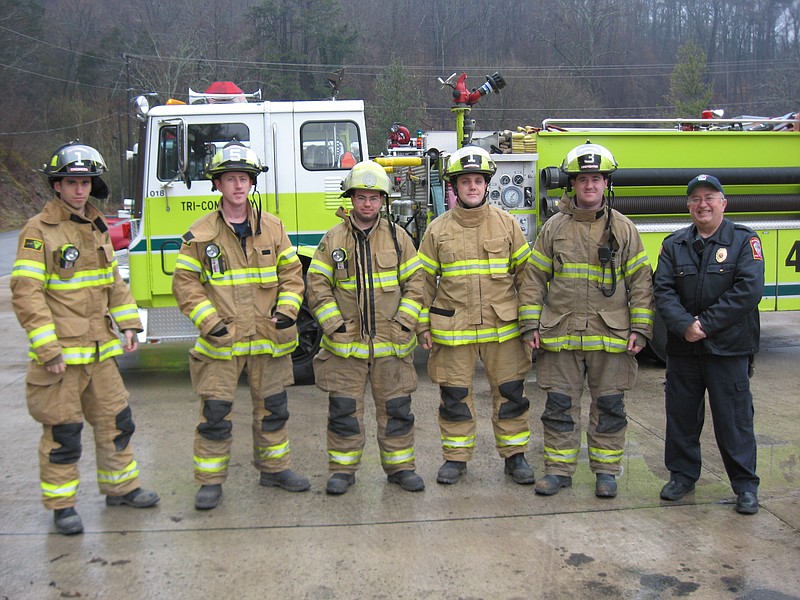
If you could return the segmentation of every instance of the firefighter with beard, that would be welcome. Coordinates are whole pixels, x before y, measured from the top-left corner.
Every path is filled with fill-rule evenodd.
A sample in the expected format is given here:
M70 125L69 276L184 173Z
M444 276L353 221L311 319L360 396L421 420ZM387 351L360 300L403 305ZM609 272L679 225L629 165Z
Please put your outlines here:
M559 212L545 223L533 247L521 292L523 304L520 322L526 340L531 348L537 349L537 383L548 394L541 420L544 427L545 476L537 482L535 492L542 495L552 495L571 485L581 444L580 400L586 380L591 396L587 434L590 468L596 474L595 496L612 499L617 493L616 477L620 474L627 424L623 393L634 385L637 369L636 356L651 336L654 312L651 269L642 241L634 224L611 206L606 193L610 175L617 167L614 157L605 147L586 142L570 151L561 166L575 192L573 197L563 195Z
M412 356L417 341L414 332L421 309L423 274L411 237L390 220L381 218L381 205L387 201L392 186L384 169L375 162L365 161L355 165L342 182L343 195L352 201L352 210L347 214L342 207L337 213L343 221L327 232L318 247L307 273L309 306L323 330L321 350L313 361L317 386L329 394L327 440L330 477L325 488L328 494L341 495L355 482L355 473L361 462L365 439L363 421L365 388L369 381L376 409L377 434L381 463L389 481L408 491L424 490L424 480L415 472L414 417L411 411L411 394L418 384Z
M55 194L38 215L29 220L20 234L17 257L11 275L12 302L17 318L28 334L31 360L25 381L29 414L44 427L39 447L40 476L43 505L54 512L55 530L66 535L81 533L84 525L75 507L79 481L78 462L82 454L81 435L84 417L92 426L95 443L98 484L108 506L152 507L160 500L156 493L139 487L139 470L130 441L135 428L125 387L114 357L138 349L136 333L143 330L136 305L119 271L106 221L100 211L88 201L90 196L103 200L108 196L108 187L100 177L108 170L98 150L74 141L59 148L43 170ZM112 328L112 321L125 336L122 343Z
M455 484L465 472L474 450L477 426L472 387L477 358L483 361L491 388L493 429L496 449L505 462L504 471L518 484L534 484L534 471L523 456L530 441L529 401L524 394L524 380L531 368L530 351L521 340L518 325L518 290L530 251L528 243L516 218L487 203L488 183L496 171L496 165L486 150L475 146L465 146L448 157L443 177L450 182L457 197L457 205L431 222L419 250L419 256L426 274L422 315L418 331L423 348L431 350L427 369L431 380L440 385L439 422L444 461L437 474L437 483Z
M246 369L253 408L252 417L254 465L260 472L259 485L279 487L291 492L302 492L310 488L308 479L290 469L290 451L287 422L289 416L286 387L293 383L292 353L298 343L295 321L301 305L304 288L301 263L281 221L271 214L262 212L260 200L253 206L248 196L263 168L256 152L233 140L214 155L206 171L214 189L222 193L219 209L199 219L184 236L173 277L173 292L183 313L191 319L201 335L190 352L190 372L194 390L201 398L201 414L194 440L194 474L200 488L195 497L195 508L204 510L216 508L221 498L231 456L232 436L232 408L240 376Z

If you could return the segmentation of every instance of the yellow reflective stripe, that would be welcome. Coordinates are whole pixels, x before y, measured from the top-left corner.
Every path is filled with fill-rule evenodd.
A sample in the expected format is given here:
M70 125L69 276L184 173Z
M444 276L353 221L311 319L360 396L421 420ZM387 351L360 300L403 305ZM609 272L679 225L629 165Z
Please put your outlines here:
M327 335L323 335L321 346L333 354L345 358L369 359L370 355L370 344L353 341L344 343L333 342ZM377 358L392 356L396 356L401 358L408 355L413 351L417 344L416 336L411 336L411 338L407 343L401 344L397 344L393 342L373 342L372 347L372 357Z
M529 443L530 439L530 430L512 435L495 435L496 447L523 446Z
M413 258L400 265L398 268L398 270L400 281L405 281L413 274L421 269L422 269L422 264L418 256L414 256Z
M540 252L534 248L533 248L529 256L528 261L529 264L548 275L552 275L553 271L553 260Z
M123 353L122 347L120 341L116 339L99 346L77 347L62 347L62 356L66 365L74 365L89 364L99 359L100 362ZM28 353L30 358L40 364L42 364L31 347Z
M215 273L209 270L204 271L204 275L209 283L214 286L225 287L239 285L248 285L268 283L276 283L278 280L276 266L268 266L261 268L255 267L240 269L233 269L227 270L223 273Z
M114 320L117 324L138 318L138 308L136 304L127 304L109 308L109 311Z
M302 303L302 297L299 295L292 292L287 291L283 291L278 294L277 306L280 307L281 305L294 307L297 310L299 310Z
M421 263L422 267L428 274L433 275L437 275L439 272L441 267L440 263L427 256L420 252L418 252L418 257Z
M57 274L50 273L44 285L45 289L58 290L67 290L100 287L113 284L114 280L113 271L113 267L106 267L108 268L77 271L71 278L61 279Z
M138 477L139 473L138 465L134 459L131 463L122 470L112 471L97 470L97 477L98 483L114 485L119 485Z
M264 447L256 445L255 448L255 452L259 460L272 460L281 458L289 454L290 450L289 440L288 439L285 443L272 446Z
M211 300L203 300L194 307L194 309L190 312L189 317L195 326L199 329L202 322L210 316L218 314L216 309L210 301Z
M330 283L333 283L333 271L332 267L321 261L317 259L312 259L307 271L307 274L312 274L316 273L321 275L325 277Z
M280 266L284 266L289 264L294 263L299 261L295 247L290 247L279 253L277 263Z
M410 315L416 322L419 318L419 316L422 309L422 305L416 301L406 298L402 298L398 307L398 311Z
M542 305L521 305L518 310L518 317L520 321L529 320L539 320L541 315L542 309Z
M602 449L594 447L589 447L588 452L590 459L594 462L598 462L610 464L619 462L622 460L624 453L624 449L614 450Z
M183 254L179 254L176 260L175 269L182 270L198 273L202 273L202 263L192 257Z
M314 310L314 315L318 322L321 324L336 316L341 317L341 313L336 302L326 303Z
M512 254L510 264L515 268L527 262L529 256L531 252L530 246L526 243L519 248Z
M197 338L194 348L196 352L217 360L231 360L233 356L261 355L265 354L277 357L285 356L292 353L298 345L298 339L296 335L293 340L280 344L264 338L236 342L231 346L215 346L202 337Z
M38 348L47 343L57 341L57 337L55 333L55 326L52 322L48 324L35 329L28 333L28 338L30 343L30 347L32 350Z
M359 463L361 459L363 451L362 450L358 450L347 452L340 452L332 450L328 450L329 461L341 465L354 465Z
M194 454L194 469L196 472L209 473L219 473L224 471L227 469L231 456L227 455L215 457L201 457Z
M567 336L545 337L541 337L541 347L547 351L558 352L564 350L598 351L600 350L613 353L627 352L627 340L609 336L593 336L565 335Z
M510 269L510 261L506 258L500 258L496 259L476 259L460 261L456 261L451 263L442 263L440 268L442 277L454 277L470 275L488 275L500 273L508 273Z
M66 498L75 496L79 485L79 479L75 479L61 484L51 484L44 481L40 482L42 493L46 498Z
M498 342L504 342L520 336L519 326L516 322L499 328L485 328L481 329L452 331L436 329L430 329L431 337L433 342L443 345L454 346L477 343Z
M647 255L644 250L628 260L628 262L624 265L624 269L626 276L630 276L648 264L649 260Z
M451 436L441 435L441 440L443 448L472 448L475 444L475 436Z
M383 465L394 465L413 462L415 457L414 447L391 452L380 451L381 459Z
M647 309L630 307L630 320L632 325L636 324L641 325L652 326L654 319L654 311Z
M579 448L574 448L559 450L551 447L545 446L544 449L545 460L553 462L570 463L577 463Z
M21 259L15 262L12 270L11 277L26 277L40 281L44 281L46 277L46 268L45 264L40 262Z
M429 325L430 321L430 316L429 309L424 307L420 313L420 315L418 321L419 324Z
M553 273L555 279L580 279L598 283L611 284L612 280L612 268L601 269L601 267L584 263L565 263L560 271ZM617 278L620 279L624 276L620 266L615 269Z

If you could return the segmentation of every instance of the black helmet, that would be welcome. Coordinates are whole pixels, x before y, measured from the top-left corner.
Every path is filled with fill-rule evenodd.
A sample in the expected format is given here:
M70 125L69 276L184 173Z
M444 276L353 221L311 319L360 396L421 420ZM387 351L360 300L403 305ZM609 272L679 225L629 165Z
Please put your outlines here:
M48 164L44 165L42 171L48 178L52 188L56 180L66 177L92 177L92 187L90 195L101 200L107 198L109 193L108 185L99 177L108 171L106 165L101 154L93 147L81 144L76 140L58 148L52 156Z

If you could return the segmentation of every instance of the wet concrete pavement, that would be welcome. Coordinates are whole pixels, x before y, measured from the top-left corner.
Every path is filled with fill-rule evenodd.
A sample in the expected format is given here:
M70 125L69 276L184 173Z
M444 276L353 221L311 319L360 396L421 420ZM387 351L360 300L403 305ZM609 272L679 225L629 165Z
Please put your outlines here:
M0 277L0 408L0 598L268 598L462 598L466 599L577 598L731 598L776 600L800 597L800 414L798 407L800 313L764 314L763 348L752 383L756 400L761 510L756 516L739 516L714 442L710 417L703 437L704 470L695 492L676 504L659 501L658 492L668 476L663 466L663 367L642 361L636 388L626 397L630 422L618 498L595 499L584 447L573 487L549 498L535 496L532 487L515 485L505 474L493 446L485 375L477 376L479 428L475 457L462 481L453 486L438 485L434 478L441 460L436 417L438 390L426 377L423 353L416 355L420 384L415 396L418 470L428 483L425 492L411 494L385 482L374 437L374 409L367 405L368 442L356 485L341 498L324 494L327 469L325 450L326 398L314 386L289 389L293 467L310 477L313 489L301 495L259 486L251 455L249 391L242 385L235 406L233 456L221 506L204 513L193 509L192 438L200 405L190 389L185 346L148 347L121 361L138 429L133 439L144 485L158 490L162 500L155 509L107 508L96 489L91 428L85 427L78 508L85 525L84 535L65 537L54 533L51 514L40 505L37 460L39 426L28 416L24 401L25 337L10 308L9 277ZM532 402L533 443L527 457L542 474L541 413L544 400L532 373L525 389Z

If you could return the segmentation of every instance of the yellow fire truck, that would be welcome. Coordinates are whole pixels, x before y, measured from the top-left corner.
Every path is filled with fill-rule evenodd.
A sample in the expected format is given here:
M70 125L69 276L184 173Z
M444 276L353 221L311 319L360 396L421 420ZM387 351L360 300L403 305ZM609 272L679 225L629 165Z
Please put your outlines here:
M449 195L440 177L441 156L468 142L488 148L499 168L490 185L488 201L516 216L530 243L543 222L555 212L566 182L557 168L570 148L590 140L610 148L621 166L614 174L615 207L633 219L643 236L650 258L655 262L662 237L689 223L684 196L686 183L700 172L719 176L729 197L728 216L760 232L767 264L767 286L761 310L800 310L800 133L789 130L791 118L764 123L755 119L711 120L546 120L540 128L505 133L497 132L472 140L472 127L463 118L482 95L497 91L505 84L497 72L479 89L466 93L465 77L441 83L452 85L457 126L452 148L432 148L434 135L394 135L385 156L374 158L388 169L395 185L389 215L419 242L428 221L447 209ZM258 179L256 191L265 209L281 217L306 267L323 233L339 221L334 212L346 199L340 198L340 182L354 163L368 157L363 101L352 100L285 102L260 101L259 94L189 93L189 104L174 102L152 107L144 95L134 101L141 124L136 150L137 188L131 213L131 239L127 252L130 286L142 314L147 342L193 338L197 331L178 310L171 292L171 279L183 232L201 215L216 209L219 198L202 172L206 161L224 144L234 139L256 150L269 171ZM319 346L320 331L305 307L299 317L300 344L293 357L297 382L313 381L311 361ZM657 329L650 351L663 358L664 332Z

